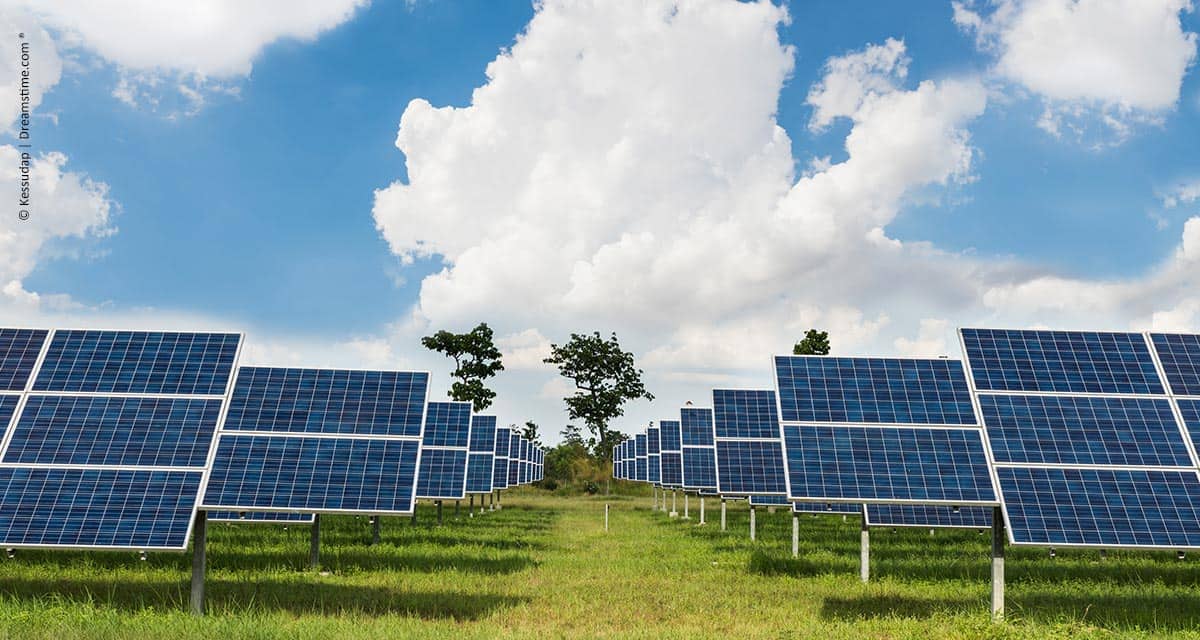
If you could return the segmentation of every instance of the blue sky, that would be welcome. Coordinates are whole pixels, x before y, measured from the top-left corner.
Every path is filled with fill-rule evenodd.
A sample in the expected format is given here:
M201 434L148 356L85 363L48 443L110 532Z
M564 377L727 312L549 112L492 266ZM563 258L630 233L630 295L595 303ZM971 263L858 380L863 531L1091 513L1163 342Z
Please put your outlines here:
M66 155L44 171L66 186L39 196L45 208L36 232L5 219L11 258L3 307L16 324L198 324L244 328L259 347L250 357L310 365L443 367L421 352L416 339L432 330L492 322L512 363L501 382L500 411L560 424L562 384L538 359L570 331L616 330L640 356L661 402L631 408L630 421L642 421L717 384L766 384L766 358L808 325L830 328L838 352L954 353L954 326L981 324L1200 330L1200 222L1186 226L1200 211L1200 82L1194 69L1199 16L1179 1L1051 0L948 2L635 3L454 1L301 3L256 17L211 0L211 24L199 25L184 3L137 20L144 34L115 31L100 19L56 2L3 9L6 22L37 34L46 85L36 109L35 152ZM1077 51L1065 51L1039 27L1072 35Z

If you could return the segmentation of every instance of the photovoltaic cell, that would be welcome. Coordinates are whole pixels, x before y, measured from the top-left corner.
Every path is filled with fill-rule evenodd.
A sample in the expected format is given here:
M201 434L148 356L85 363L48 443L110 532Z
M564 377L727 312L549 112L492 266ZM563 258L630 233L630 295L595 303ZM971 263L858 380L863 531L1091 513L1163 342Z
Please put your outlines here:
M212 511L207 513L207 521L212 522L251 523L256 524L309 525L313 524L315 520L314 514L283 512L267 512L245 511L241 512L223 511Z
M783 432L785 441L792 499L848 499L874 502L883 501L974 503L996 503L986 460L980 431L976 429L885 427L857 427L810 425L784 425Z
M57 330L53 336L33 387L37 391L149 394L224 395L235 361L240 340L239 334L73 330Z
M768 390L738 390L716 389L713 393L713 415L716 438L754 438L779 440L780 434L775 392Z
M775 361L782 422L801 422L972 425L976 424L969 390L960 361L941 359L837 358L824 356L776 356Z
M178 467L205 467L223 403L221 399L184 399L152 397L43 396L34 394L29 397L3 457L3 463Z
M640 458L648 456L648 443L646 434L637 434L635 437L636 456Z
M0 467L0 540L9 545L130 548L139 549L178 549L186 547L192 515L202 476L202 471L168 471L31 468Z
M0 430L0 434L7 430L9 424L19 403L21 395L0 395Z
M661 445L658 428L651 427L647 429L646 437L647 449L647 482L654 484L661 484Z
M1170 334L1156 333L1150 335L1172 392L1177 395L1200 396L1200 335L1192 334Z
M661 448L662 452L674 451L675 452L681 451L682 443L680 421L676 420L661 420L659 424Z
M682 465L682 452L663 452L661 455L661 469L662 485L668 487L681 487L683 470Z
M661 443L659 437L659 429L652 427L647 429L646 435L647 449L647 455L653 455L661 453Z
M1200 546L1200 482L1195 471L1180 471L998 467L997 471L1004 496L1012 540L1015 544L1115 546L1142 546L1172 548Z
M494 490L501 490L508 487L508 452L510 436L510 429L502 427L497 427L496 434L495 452L493 464L493 477L492 482Z
M714 449L710 447L698 447L684 446L682 454L683 466L683 488L689 490L700 490L709 489L716 490L716 466Z
M994 457L997 462L1067 464L1150 466L1191 466L1191 460L1170 404L1166 398L995 395L979 394L979 401Z
M992 528L992 507L974 507L970 506L958 507L930 505L878 504L867 504L867 526L894 527L916 527L927 528L934 527L976 529Z
M493 457L491 453L471 453L468 458L467 467L466 489L467 493L490 493L492 489Z
M0 328L0 391L24 391L28 381L49 331L41 329L28 329Z
M1200 448L1200 400L1188 399L1179 399L1177 402L1182 417L1191 439L1194 446Z
M429 374L421 372L335 370L316 369L242 367L239 371L230 409L224 426L226 430L279 431L294 433L313 433L359 435L420 436Z
M1141 334L1065 331L972 329L963 328L961 334L976 388L980 391L1015 391L1142 394L1163 394L1164 390L1145 340Z
M716 451L718 491L721 495L746 495L785 494L787 489L783 461L783 453L780 441L752 441L716 440Z
M319 511L359 513L411 512L418 446L416 440L252 435L226 433L220 439L203 503L214 510L236 511L263 510ZM422 452L422 467L427 453Z
M496 416L484 415L475 415L471 417L472 422L470 436L469 450L474 453L493 453L496 445L497 420Z

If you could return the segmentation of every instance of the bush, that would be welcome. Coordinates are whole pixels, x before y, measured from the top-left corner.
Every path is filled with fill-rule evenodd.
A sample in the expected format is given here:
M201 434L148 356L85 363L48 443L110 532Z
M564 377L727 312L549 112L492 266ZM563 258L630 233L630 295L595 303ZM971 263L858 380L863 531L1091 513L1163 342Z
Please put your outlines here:
M590 495L594 495L600 492L600 487L596 482L592 481L587 481L584 486L584 491Z
M550 478L546 478L540 482L540 486L544 489L550 491L554 491L559 487L558 482L554 479Z

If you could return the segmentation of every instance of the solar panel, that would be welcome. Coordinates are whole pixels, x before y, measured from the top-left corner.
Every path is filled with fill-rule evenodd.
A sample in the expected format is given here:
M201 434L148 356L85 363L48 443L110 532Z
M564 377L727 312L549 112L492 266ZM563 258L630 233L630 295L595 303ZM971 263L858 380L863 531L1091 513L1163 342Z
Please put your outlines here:
M837 503L835 502L822 504L820 503L792 502L792 511L795 513L818 514L861 515L863 510L863 505L851 503Z
M1068 331L1006 330L964 328L960 331L967 359L970 363L975 389L979 391L1018 391L1094 393L1163 394L1163 388L1146 342L1142 334Z
M409 514L413 508L428 372L340 371L244 367L239 368L226 423L218 432L216 450L202 503L207 510L239 513L259 511L334 513ZM387 424L379 419L378 414L389 416Z
M494 452L496 444L497 420L495 416L481 415L474 415L471 419L471 428L469 438L469 454L467 464L466 492L471 493L485 494L492 492L493 482L493 472Z
M207 521L212 522L241 523L254 524L310 525L315 522L315 514L280 512L252 512L213 511L207 513Z
M866 509L867 525L874 527L964 528L971 529L991 528L993 507L958 507L926 505L878 504L867 504Z
M785 495L787 491L779 423L774 392L766 390L742 390L718 389L713 391L713 420L718 493L724 496L745 495Z
M424 434L421 441L421 461L417 476L416 495L417 499L440 500L458 500L466 498L467 464L471 419L471 402L432 402L427 405Z
M670 488L677 488L682 487L682 449L681 428L679 420L661 420L659 424L659 437L661 445L660 463L661 469L661 485Z
M33 391L199 395L224 395L235 361L241 338L238 334L79 330L56 330L53 335L33 386Z
M801 500L898 501L922 504L996 504L980 433L974 429L807 425L783 425L791 484L790 497Z
M0 423L8 426L0 458L0 546L19 546L164 550L185 550L218 422L230 390L230 372L236 361L241 335L233 334L107 331L0 330L0 385L25 391L24 395L0 394Z
M498 427L496 433L495 452L493 466L493 488L496 490L502 490L508 487L508 462L509 444L511 433L510 428Z
M1144 334L1126 333L960 329L988 436L1012 544L1025 545L1174 548L1200 545L1200 528L1196 510L1200 503L1200 480L1196 465L1155 364L1157 353L1170 380L1185 383L1187 340L1157 340L1153 350ZM1180 401L1180 413L1186 422L1185 401Z
M769 507L780 506L788 506L790 503L785 495L750 495L748 499L751 506L765 506Z
M1173 334L1155 333L1150 336L1155 350L1161 363L1172 393L1176 395L1193 396L1200 396L1200 335L1192 334Z
M520 456L520 438L514 433L510 433L510 443L509 448L510 456L508 462L508 480L507 484L510 486L516 486L520 484L519 466Z
M694 407L683 407L680 414L682 449L682 482L684 490L703 491L711 490L715 492L717 487L715 447L713 437L713 409Z
M820 356L779 356L774 359L782 422L961 425L977 425L961 365L958 361L943 359L853 358Z
M49 332L43 329L28 329L0 328L0 391L24 391Z
M647 447L647 482L657 485L661 483L661 445L659 437L659 428L651 427L647 429L646 437Z
M775 360L780 397L789 498L802 501L968 505L993 505L997 503L982 434L975 418L970 393L961 362L944 359L831 358L820 356L777 356Z

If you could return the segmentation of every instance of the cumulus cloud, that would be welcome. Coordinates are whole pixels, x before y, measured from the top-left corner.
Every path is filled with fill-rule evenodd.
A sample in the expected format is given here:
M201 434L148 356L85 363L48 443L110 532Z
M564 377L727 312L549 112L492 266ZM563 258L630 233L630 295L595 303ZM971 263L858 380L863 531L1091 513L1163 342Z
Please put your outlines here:
M1178 103L1183 77L1196 58L1196 34L1184 31L1180 13L1193 9L1190 0L972 0L954 2L954 21L964 30L975 35L980 48L995 55L997 74L1042 97L1046 105L1038 126L1057 136L1068 130L1079 136L1088 136L1095 122L1105 127L1117 142L1128 135L1132 124L1155 121Z
M30 14L15 7L7 7L0 3L0 29L6 36L0 60L0 130L8 130L16 124L22 111L22 85L24 81L28 101L25 110L31 112L37 109L46 93L59 82L63 66L51 37ZM22 45L28 46L28 51L22 51ZM22 71L29 71L23 80Z
M269 44L286 39L308 41L347 21L369 0L268 0L253 2L230 0L196 0L188 2L162 2L151 0L116 0L100 3L65 0L9 1L35 15L42 24L58 34L59 47L83 49L114 65L121 75L113 96L127 103L154 108L174 114L190 114L203 105L206 95L235 92L237 88L226 82L249 75L254 60Z
M1200 200L1200 178L1196 178L1179 182L1162 195L1161 199L1165 208L1174 208L1183 205L1187 205Z

